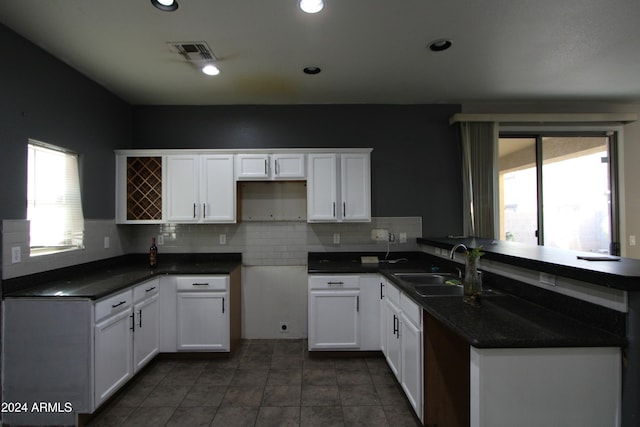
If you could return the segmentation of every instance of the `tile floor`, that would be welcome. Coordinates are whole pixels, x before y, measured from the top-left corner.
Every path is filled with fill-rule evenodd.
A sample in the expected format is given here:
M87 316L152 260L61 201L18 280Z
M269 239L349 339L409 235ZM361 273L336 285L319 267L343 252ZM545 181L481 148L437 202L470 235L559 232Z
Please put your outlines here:
M88 426L178 426L182 427L201 426L395 426L420 426L402 391L382 357L352 358L327 358L309 357L305 340L245 340L232 358L210 360L157 358L115 396L100 413L89 422Z

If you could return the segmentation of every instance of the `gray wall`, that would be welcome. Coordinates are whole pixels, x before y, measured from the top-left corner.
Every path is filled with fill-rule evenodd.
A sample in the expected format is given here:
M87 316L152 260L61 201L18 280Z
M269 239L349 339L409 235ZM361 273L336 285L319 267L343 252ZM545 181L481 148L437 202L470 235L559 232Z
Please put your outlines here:
M84 213L86 218L96 219L113 218L115 209L114 200L115 165L113 152L115 148L130 147L132 111L129 105L100 86L4 26L0 25L0 50L4 59L0 68L0 148L0 219L26 219L26 145L29 138L35 139L74 150L80 154L81 179Z
M460 156L455 128L448 125L449 117L460 110L458 105L271 105L263 106L134 106L134 148L265 148L372 147L372 216L423 216L423 235L461 234L461 187Z

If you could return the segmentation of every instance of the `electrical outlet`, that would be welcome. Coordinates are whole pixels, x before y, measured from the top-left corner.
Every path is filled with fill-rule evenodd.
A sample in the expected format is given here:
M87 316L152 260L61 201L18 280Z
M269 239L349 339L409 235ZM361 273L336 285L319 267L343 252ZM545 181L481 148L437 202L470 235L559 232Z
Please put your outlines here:
M389 237L389 233L388 230L384 229L372 229L371 232L371 239L377 241L388 241Z
M104 239L104 249L109 249L110 247L110 238L109 236L105 236Z
M636 236L634 235L629 235L629 245L631 246L635 246L636 244Z
M219 244L222 245L226 245L226 234L220 234L219 237Z
M160 245L164 245L164 235L161 234L157 236L157 245L162 246Z
M543 284L554 286L556 286L556 276L552 274L540 272L539 275L539 282Z
M288 333L289 331L289 327L288 322L280 322L280 333Z
M407 243L407 233L405 233L401 232L400 234L399 232L399 242L402 243Z
M388 241L391 243L395 243L396 241L396 237L394 233L389 233L388 237Z
M333 236L333 243L336 244L340 244L340 234L338 233L334 233Z
M13 264L22 262L21 261L21 249L18 245L18 247L12 247L11 250L11 260Z

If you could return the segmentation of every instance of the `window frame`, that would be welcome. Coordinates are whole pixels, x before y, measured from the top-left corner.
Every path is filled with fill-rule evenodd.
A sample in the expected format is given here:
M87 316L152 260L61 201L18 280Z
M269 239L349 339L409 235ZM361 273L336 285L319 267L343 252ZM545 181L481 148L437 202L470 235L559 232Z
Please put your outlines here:
M27 178L26 217L30 222L29 215L29 210L31 202L29 197L30 189L31 169L29 165L29 151L33 148L42 150L43 149L64 154L66 156L73 156L76 163L75 169L77 173L77 187L80 216L82 221L79 242L72 244L58 244L32 245L31 232L29 244L30 256L38 256L84 249L85 230L84 221L84 213L82 203L82 193L80 163L80 155L76 152L72 150L37 140L29 138L27 145Z
M622 167L621 157L622 149L622 126L597 126L504 126L500 125L498 131L498 138L531 138L536 140L535 146L537 185L537 237L538 245L544 246L544 223L542 173L542 138L547 137L608 137L607 148L610 157L609 166L609 181L611 194L610 198L611 202L609 215L611 223L611 239L609 251L611 255L619 256L621 252L621 238L623 234L621 217L623 204L621 187ZM500 221L499 212L496 212L496 222ZM500 172L496 163L496 178ZM495 229L499 230L499 226Z

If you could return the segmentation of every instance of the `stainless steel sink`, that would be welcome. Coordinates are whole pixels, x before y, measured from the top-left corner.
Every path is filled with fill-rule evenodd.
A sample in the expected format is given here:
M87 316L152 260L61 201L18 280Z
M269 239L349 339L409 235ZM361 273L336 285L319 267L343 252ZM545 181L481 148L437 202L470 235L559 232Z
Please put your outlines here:
M417 294L423 297L430 297L453 296L463 296L463 287L459 285L416 285L414 288Z
M434 273L420 272L412 273L409 272L405 273L393 273L392 275L398 279L409 284L423 285L440 284L444 285L447 280L456 279L459 277L455 274L451 273Z

